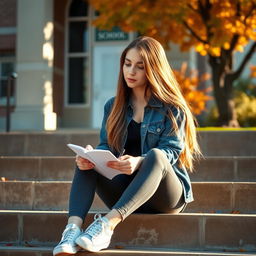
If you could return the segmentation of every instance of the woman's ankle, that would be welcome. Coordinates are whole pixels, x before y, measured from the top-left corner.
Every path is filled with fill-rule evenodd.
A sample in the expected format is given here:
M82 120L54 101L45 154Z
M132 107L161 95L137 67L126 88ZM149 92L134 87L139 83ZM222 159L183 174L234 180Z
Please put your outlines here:
M83 223L83 221L80 217L76 216L70 216L68 219L68 224L74 224L78 226L80 229Z
M117 210L113 209L108 213L105 216L103 216L109 220L109 222L111 230L115 230L113 229L122 221L122 217L120 213Z

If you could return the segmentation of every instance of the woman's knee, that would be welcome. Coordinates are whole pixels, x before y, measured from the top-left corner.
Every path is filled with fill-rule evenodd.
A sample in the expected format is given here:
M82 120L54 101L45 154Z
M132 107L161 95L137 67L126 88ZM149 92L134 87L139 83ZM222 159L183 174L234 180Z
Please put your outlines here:
M168 162L168 160L165 153L161 150L157 148L152 148L147 154L146 158L144 159L150 159L156 161L158 161L162 163L166 163L167 160Z
M163 176L165 176L167 172L171 167L171 166L164 152L159 149L155 148L152 148L147 154L147 155L143 161L143 163L141 169L146 169L146 171L147 173L149 169L155 172L155 171L158 172L162 173Z
M147 154L147 156L152 157L152 156L155 157L159 158L162 157L166 157L164 152L161 150L157 148L153 148L149 150Z

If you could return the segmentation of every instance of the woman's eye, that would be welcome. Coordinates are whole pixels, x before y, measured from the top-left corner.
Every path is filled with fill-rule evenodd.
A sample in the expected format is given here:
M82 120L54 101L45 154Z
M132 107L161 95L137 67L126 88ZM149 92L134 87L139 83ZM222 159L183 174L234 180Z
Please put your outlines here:
M133 66L132 65L131 63L124 63L124 66L129 67ZM141 70L144 70L144 66L137 66L137 64L135 68L137 68Z

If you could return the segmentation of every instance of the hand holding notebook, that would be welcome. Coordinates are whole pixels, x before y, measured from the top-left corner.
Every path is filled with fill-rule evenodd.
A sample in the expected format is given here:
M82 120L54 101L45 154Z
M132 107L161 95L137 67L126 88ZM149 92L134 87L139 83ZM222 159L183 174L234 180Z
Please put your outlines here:
M120 161L108 150L103 150L99 149L87 150L84 148L80 146L73 144L67 144L68 147L75 152L75 153L83 158L87 159L92 162L95 166L95 170L101 174L109 179L113 179L116 175L121 174L123 173L115 169L108 167L107 164L108 161Z

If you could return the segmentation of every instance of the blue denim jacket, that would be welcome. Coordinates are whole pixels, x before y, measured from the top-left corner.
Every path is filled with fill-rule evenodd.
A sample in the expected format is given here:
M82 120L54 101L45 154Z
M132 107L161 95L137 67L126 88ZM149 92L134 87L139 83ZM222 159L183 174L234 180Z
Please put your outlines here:
M156 98L151 97L144 111L144 118L141 124L141 148L142 156L146 156L148 151L153 148L157 148L163 151L166 155L183 186L185 201L187 203L193 201L193 196L191 182L187 172L185 168L180 168L178 164L178 158L184 147L184 143L182 140L184 133L184 119L182 113L173 106L168 106L164 104ZM111 150L107 141L107 133L105 128L107 119L111 110L115 98L111 98L105 105L104 110L104 115L100 135L100 144L96 147L99 149L107 149L113 152L117 157L118 153ZM172 123L167 115L168 109L172 111L177 121L179 128L179 136L172 134L171 133L173 129ZM131 104L129 102L127 113L127 128L133 116L133 110ZM124 147L128 133L126 131L122 147Z

